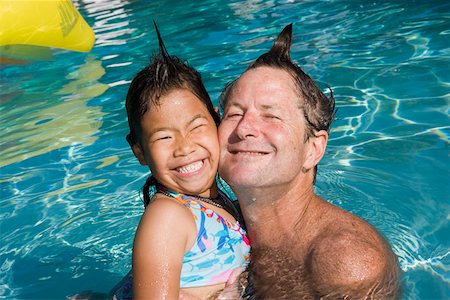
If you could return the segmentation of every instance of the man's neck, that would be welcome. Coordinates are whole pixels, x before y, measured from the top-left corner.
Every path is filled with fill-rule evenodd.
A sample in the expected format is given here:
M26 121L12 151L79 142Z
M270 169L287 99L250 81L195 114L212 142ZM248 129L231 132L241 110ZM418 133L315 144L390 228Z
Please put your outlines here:
M251 189L235 189L247 227L249 236L253 246L276 246L290 236L296 234L295 229L299 228L305 217L312 202L318 198L314 193L313 184L305 185L299 184L293 185L276 187Z

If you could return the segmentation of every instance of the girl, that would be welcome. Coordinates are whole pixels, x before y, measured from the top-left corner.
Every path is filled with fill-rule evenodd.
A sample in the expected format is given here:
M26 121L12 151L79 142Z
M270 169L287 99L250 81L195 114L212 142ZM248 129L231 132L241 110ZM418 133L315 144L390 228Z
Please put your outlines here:
M129 88L126 104L130 133L127 138L134 154L142 165L148 165L152 175L147 181L144 187L144 204L146 208L141 218L134 241L132 275L133 299L178 299L181 291L183 295L198 299L205 299L221 290L233 269L246 267L249 256L249 242L243 229L238 221L238 212L231 201L217 187L216 181L219 153L217 130L219 119L215 111L198 72L177 58L168 54L155 23L159 42L160 52L154 56L152 62L135 76ZM152 189L155 193L150 200L149 193Z

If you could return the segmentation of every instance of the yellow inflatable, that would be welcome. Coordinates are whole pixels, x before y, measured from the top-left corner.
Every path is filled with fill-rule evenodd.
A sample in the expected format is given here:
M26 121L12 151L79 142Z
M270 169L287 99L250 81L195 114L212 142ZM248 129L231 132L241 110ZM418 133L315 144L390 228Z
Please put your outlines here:
M13 45L30 45L57 48L83 52L87 52L91 50L95 40L95 36L93 31L70 0L0 0L0 46Z

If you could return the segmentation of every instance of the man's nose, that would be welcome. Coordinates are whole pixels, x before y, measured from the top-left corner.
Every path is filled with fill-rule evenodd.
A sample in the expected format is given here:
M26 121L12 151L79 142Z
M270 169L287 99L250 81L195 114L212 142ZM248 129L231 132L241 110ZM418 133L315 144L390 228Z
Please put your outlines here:
M181 137L177 137L176 146L175 145L174 155L175 157L182 156L186 156L194 152L195 150L195 145L192 140L188 137L183 137L179 136Z
M246 112L242 117L237 125L236 129L235 131L237 135L241 140L245 139L249 137L257 137L259 132L259 127L257 121L257 117L254 113Z

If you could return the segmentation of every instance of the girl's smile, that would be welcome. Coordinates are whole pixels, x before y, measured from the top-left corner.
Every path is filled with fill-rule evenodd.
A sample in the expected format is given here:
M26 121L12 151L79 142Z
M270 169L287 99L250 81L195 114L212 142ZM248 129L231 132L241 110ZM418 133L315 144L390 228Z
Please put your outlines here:
M203 160L199 160L201 161L194 162L184 166L177 168L176 167L176 171L180 173L188 176L193 175L198 171L204 166L204 162Z
M185 89L177 89L170 92L160 98L160 105L151 105L141 120L142 133L139 148L141 155L137 155L141 164L148 165L153 175L159 183L173 190L184 193L204 195L209 196L217 191L211 191L211 186L215 187L214 182L217 171L219 155L219 149L216 125L207 108L193 93Z

